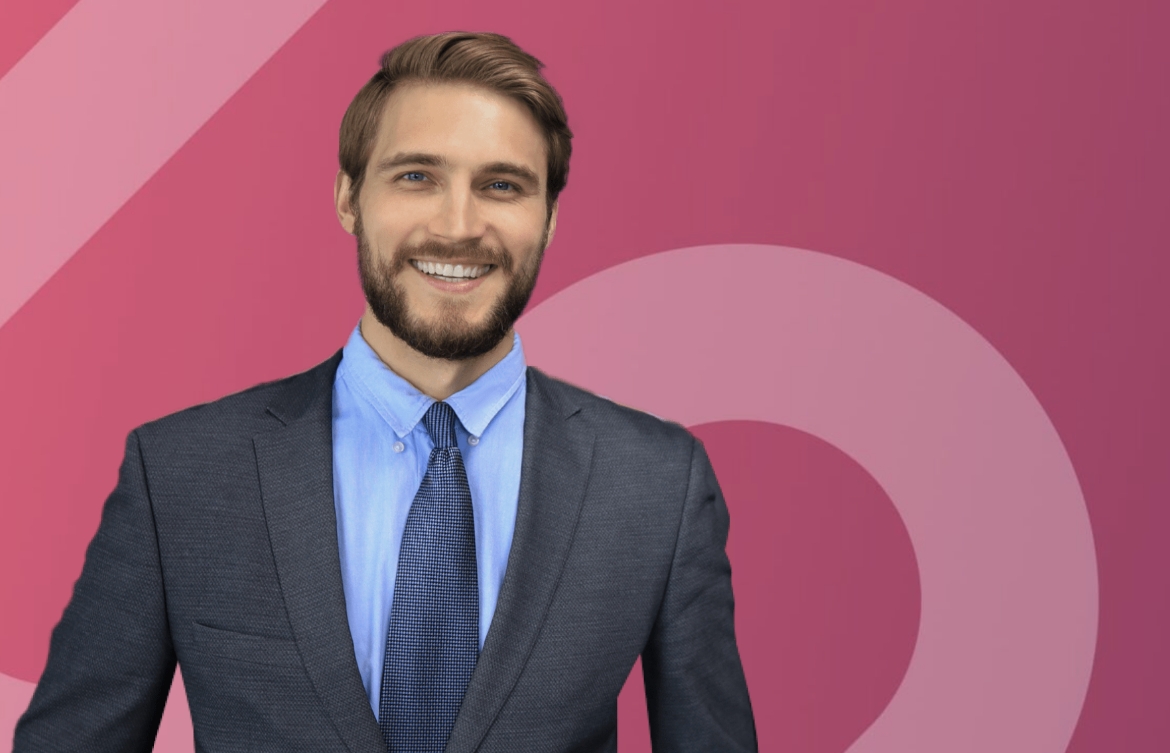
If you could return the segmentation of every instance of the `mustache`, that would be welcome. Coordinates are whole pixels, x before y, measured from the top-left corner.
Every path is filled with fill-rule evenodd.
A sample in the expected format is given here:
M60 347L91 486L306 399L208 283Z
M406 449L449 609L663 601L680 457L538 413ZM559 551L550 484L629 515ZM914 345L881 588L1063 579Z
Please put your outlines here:
M470 259L481 264L488 264L498 267L503 273L511 273L513 269L513 260L511 255L504 250L484 243L478 238L474 238L455 243L445 243L432 239L413 245L402 244L395 250L394 265L396 271L408 264L410 259L423 257L439 261L462 259Z

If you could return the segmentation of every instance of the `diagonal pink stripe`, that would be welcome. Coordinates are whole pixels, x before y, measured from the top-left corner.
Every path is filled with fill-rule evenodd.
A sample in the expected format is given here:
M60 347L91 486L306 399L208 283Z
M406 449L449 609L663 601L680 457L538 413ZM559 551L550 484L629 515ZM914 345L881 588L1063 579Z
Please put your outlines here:
M8 72L54 26L76 5L78 0L23 0L5 0L0 5L3 9L0 14L4 21L0 25L0 79Z
M11 753L13 742L13 736L16 723L29 704L36 684L0 673L0 753Z
M158 753L187 753L193 749L193 729L184 689L181 672L176 670L156 739L154 750ZM11 753L16 722L27 708L35 689L35 684L0 672L0 753Z
M0 82L0 177L0 326L8 320L116 211L324 4L326 0L201 0L197 3L174 0L81 0Z

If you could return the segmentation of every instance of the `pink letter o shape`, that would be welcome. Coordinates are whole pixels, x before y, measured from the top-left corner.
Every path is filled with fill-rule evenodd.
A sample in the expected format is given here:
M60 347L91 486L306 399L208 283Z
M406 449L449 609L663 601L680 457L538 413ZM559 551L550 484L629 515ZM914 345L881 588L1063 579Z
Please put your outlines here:
M800 429L830 442L860 463L886 491L904 520L918 559L922 599L919 637L903 682L882 714L849 749L851 753L1064 753L1083 704L1094 654L1098 609L1095 555L1087 510L1069 458L1050 420L1026 384L997 351L964 321L925 294L871 268L824 254L791 248L756 245L716 245L665 252L609 268L554 295L524 317L519 326L531 364L610 398L689 425L736 419L767 421Z

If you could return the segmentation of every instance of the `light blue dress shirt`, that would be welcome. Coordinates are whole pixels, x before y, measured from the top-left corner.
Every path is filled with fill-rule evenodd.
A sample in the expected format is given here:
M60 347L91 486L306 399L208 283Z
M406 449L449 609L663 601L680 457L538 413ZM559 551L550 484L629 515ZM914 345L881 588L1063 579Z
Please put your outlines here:
M335 378L333 397L333 477L339 548L347 615L361 678L376 717L378 713L381 676L400 547L408 512L422 481L433 444L421 418L434 401L389 369L364 340L358 326L349 338ZM446 400L458 417L457 442L464 459L473 503L480 606L479 639L481 649L490 625L505 572L513 536L518 503L526 396L526 363L518 334L509 353L475 382Z

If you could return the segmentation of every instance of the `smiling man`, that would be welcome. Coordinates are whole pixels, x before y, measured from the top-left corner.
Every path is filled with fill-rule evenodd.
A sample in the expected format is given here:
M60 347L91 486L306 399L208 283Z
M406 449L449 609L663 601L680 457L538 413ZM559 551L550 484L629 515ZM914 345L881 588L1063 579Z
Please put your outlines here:
M53 634L48 665L16 733L15 750L145 751L151 748L177 661L182 671L199 750L394 752L614 751L617 696L636 659L641 655L655 751L748 751L756 748L753 718L734 636L727 511L703 447L681 427L606 401L527 367L513 324L527 304L556 225L557 199L567 180L571 136L560 98L540 74L540 63L500 35L451 33L413 39L385 54L381 69L354 98L342 122L335 206L342 227L355 236L366 310L342 351L310 371L146 424L130 434L118 485L108 500L71 601Z

